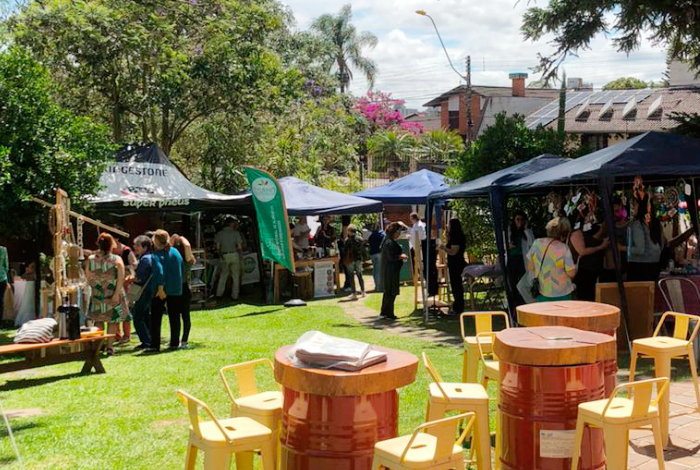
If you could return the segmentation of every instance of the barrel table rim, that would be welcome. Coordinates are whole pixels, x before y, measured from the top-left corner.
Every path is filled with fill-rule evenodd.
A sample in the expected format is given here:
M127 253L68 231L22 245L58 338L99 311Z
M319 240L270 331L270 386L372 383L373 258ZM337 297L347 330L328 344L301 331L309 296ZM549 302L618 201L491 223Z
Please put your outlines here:
M612 305L595 302L570 300L566 301L543 302L527 304L516 307L518 318L518 323L527 327L546 326L564 326L601 333L614 332L620 325L620 309Z
M561 326L543 326L539 327L509 328L495 334L494 351L500 360L521 365L546 366L569 366L579 364L588 364L616 358L616 346L615 339L609 335Z
M276 381L285 387L301 392L329 396L357 396L388 392L410 384L414 382L418 367L418 358L413 354L395 349L373 346L374 349L387 353L387 361L353 372L334 369L324 369L301 366L292 363L286 356L292 344L278 349L275 355L274 371Z

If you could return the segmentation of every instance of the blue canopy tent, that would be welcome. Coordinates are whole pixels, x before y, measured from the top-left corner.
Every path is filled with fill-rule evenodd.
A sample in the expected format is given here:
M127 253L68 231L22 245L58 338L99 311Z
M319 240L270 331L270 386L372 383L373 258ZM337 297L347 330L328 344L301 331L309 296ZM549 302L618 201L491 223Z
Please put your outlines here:
M414 205L425 204L427 198L432 192L444 190L449 187L445 180L445 176L441 174L425 169L422 169L384 185L377 187L357 192L355 196L374 199L382 202L386 205Z
M279 180L285 199L287 209L289 216L322 215L349 215L382 212L383 208L382 202L353 195L333 191L315 186L294 177L284 177Z
M603 203L607 226L614 226L612 203L614 184L632 180L637 175L644 175L646 185L682 178L690 178L692 182L690 200L697 201L694 175L700 175L700 139L674 134L651 131L637 136L613 146L605 148L582 157L510 182L506 186L507 194L530 193L540 191L547 191L556 186L569 186L573 184L597 184ZM615 261L624 323L627 327L628 317L627 301L620 271L620 256L614 230L610 230L609 235ZM695 233L698 234L697 205L691 202L688 208Z
M513 181L569 161L569 159L549 154L544 154L537 157L448 189L431 193L428 199L428 215L432 206L438 201L471 198L488 198L492 213L494 230L496 235L496 243L499 255L499 263L503 272L506 273L505 245L503 236L506 217L506 205L507 201L504 186ZM504 277L509 307L514 305L514 298L515 286L510 286L506 276Z

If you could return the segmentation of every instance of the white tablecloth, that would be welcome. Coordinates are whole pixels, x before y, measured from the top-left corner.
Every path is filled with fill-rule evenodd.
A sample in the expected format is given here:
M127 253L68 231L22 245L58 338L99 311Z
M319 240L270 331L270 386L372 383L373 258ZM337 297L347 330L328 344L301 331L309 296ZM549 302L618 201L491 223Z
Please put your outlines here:
M35 305L35 281L15 280L14 283L14 299L15 321L15 326L19 327L26 322L35 318L36 318Z

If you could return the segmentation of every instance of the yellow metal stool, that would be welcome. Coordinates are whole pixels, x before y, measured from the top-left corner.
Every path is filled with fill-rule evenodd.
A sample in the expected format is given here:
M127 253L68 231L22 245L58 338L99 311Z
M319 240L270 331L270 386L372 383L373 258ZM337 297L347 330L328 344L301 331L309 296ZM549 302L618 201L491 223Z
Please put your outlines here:
M489 423L489 397L484 387L478 384L450 383L445 383L424 351L422 357L424 365L434 382L429 385L429 398L427 410L427 421L433 421L444 417L448 411L472 412L476 413L476 425L474 429L473 450L478 470L491 470L491 461Z
M467 312L460 314L460 327L461 335L464 345L462 382L469 383L477 383L478 367L480 356L477 344L477 340L476 336L466 336L465 319L468 317L474 317L475 331L476 335L493 332L493 319L496 317L503 317L506 329L510 327L509 317L507 313L502 311L483 311L481 312ZM492 344L483 340L482 345L484 352L491 352Z
M260 451L262 460L262 470L275 470L274 443L271 430L251 419L242 417L218 420L207 405L186 392L179 390L178 395L183 402L187 406L190 420L190 433L187 451L185 470L194 470L197 456L197 450L202 450L204 454L204 470L228 470L230 466L232 453L244 452L252 456L254 451ZM253 470L252 460L248 466L242 466L237 463L236 470ZM202 409L209 417L211 421L201 421L199 414Z
M581 443L585 426L600 428L604 431L606 458L606 465L608 469L627 469L629 438L629 430L651 425L654 437L654 444L659 470L665 470L659 411L656 405L666 393L669 383L669 379L664 377L617 385L609 398L579 404L574 449L572 460L571 470L577 470L579 462ZM616 396L621 390L627 390L632 399ZM657 392L656 398L652 401L653 384L656 384Z
M283 398L282 392L278 390L272 391L259 391L255 375L256 367L262 365L267 365L272 373L274 371L273 364L268 358L259 359L223 367L218 371L231 402L231 417L248 417L271 429L273 433L273 439L275 443L275 460L276 462L279 448L279 437L281 429ZM227 379L226 372L234 372L238 388L239 396L234 395ZM242 453L236 456L237 465L249 465L254 456Z
M453 470L465 470L462 443L471 430L476 418L474 413L465 413L456 416L428 422L417 427L412 434L378 442L375 445L372 470L388 469L393 470ZM458 439L454 442L454 437L459 424L463 419L468 421Z
M500 381L499 360L492 347L496 333L494 332L488 332L484 333L478 333L476 337L477 348L482 366L482 378L481 383L484 389L487 390L489 381L495 381L497 390L496 395L495 434L495 445L494 454L495 452L494 467L496 470L500 470L501 466L500 462L501 444L501 432L500 397Z
M655 377L671 377L671 359L688 359L696 397L696 405L692 406L670 400L670 392L665 394L659 404L659 411L661 423L661 430L663 446L667 448L669 432L669 419L670 403L689 408L694 412L700 412L700 390L698 381L693 343L700 327L700 316L674 312L665 312L658 324L652 337L639 339L633 341L630 365L630 380L634 381L636 367L637 355L654 358ZM674 318L675 323L672 337L658 335L668 317ZM692 322L695 323L689 335L688 334Z

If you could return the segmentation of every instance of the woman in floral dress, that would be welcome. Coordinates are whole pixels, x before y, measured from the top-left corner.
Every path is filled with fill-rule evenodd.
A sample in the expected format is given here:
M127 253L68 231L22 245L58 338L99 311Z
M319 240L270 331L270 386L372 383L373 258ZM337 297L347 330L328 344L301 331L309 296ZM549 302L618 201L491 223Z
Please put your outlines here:
M88 317L96 326L100 326L107 322L108 326L108 333L113 334L117 332L119 322L130 321L131 317L124 288L125 269L122 258L112 253L116 243L113 237L105 232L98 237L98 251L91 255L88 260L88 268L86 272L87 280L91 288L91 299ZM112 344L113 340L109 340L107 347L108 354L113 354Z

